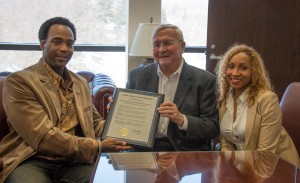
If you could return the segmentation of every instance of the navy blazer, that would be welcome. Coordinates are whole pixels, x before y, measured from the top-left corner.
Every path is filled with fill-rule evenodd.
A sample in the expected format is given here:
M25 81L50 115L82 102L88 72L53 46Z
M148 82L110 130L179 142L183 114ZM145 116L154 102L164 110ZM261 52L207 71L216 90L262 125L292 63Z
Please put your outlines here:
M215 76L207 71L191 66L184 62L183 68L180 77L174 100L173 102L177 105L179 111L187 117L188 123L187 131L180 130L177 124L170 121L168 128L168 136L171 143L176 151L210 150L210 140L218 136L219 134L218 111L216 105ZM159 78L157 74L158 63L153 63L148 65L137 67L130 72L126 88L157 93L158 91L158 86Z

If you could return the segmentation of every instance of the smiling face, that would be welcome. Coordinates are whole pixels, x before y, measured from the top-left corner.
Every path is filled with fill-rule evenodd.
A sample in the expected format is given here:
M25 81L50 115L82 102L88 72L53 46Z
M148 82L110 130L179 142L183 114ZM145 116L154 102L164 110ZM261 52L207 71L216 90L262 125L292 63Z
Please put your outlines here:
M40 46L43 52L43 58L46 63L57 73L62 76L65 67L71 58L73 54L74 36L70 28L67 26L59 24L55 24L50 27L47 38L46 40L42 40L41 39Z
M154 59L160 66L160 67L164 73L165 72L171 73L176 71L180 65L182 60L182 55L184 51L185 47L185 42L180 40L178 40L177 34L175 30L170 28L165 28L158 31L153 39L153 53Z
M252 71L250 58L247 54L243 52L239 52L230 59L227 66L226 73L226 79L227 81L234 91L234 95L237 97L241 95L246 88L247 88L251 81L252 75Z

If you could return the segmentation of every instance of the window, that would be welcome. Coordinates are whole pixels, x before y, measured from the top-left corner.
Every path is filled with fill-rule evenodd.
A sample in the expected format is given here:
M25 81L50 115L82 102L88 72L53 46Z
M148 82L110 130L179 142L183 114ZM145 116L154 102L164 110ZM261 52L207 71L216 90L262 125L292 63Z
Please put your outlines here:
M126 31L126 0L64 0L63 3L59 0L33 0L29 1L15 0L0 0L0 71L16 71L24 68L37 62L41 56L41 52L38 45L38 31L41 24L46 20L55 16L62 16L68 18L75 24L77 31L77 40L75 44L75 51L72 59L68 65L69 69L76 72L85 70L90 72L108 74L116 83L118 87L125 87L127 79L127 67L125 51ZM208 0L189 0L189 3L183 0L161 0L162 4L162 23L172 23L178 25L183 31L187 45L184 57L189 64L205 69L206 30L207 24L207 14Z
M7 50L0 49L0 71L16 71L24 68L37 62L42 54L38 47L38 31L41 24L46 20L52 17L58 16L62 16L67 18L74 23L77 30L77 40L74 44L86 51L76 51L77 47L75 47L75 51L72 59L67 67L74 72L86 70L96 73L102 73L110 75L116 83L118 87L124 87L126 82L127 65L125 59L125 41L126 25L124 0L64 0L63 3L59 0L33 0L29 1L15 0L0 0L1 7L0 10L0 41L1 47ZM14 49L8 50L7 47L14 45ZM116 49L115 50L114 45L122 49ZM117 53L110 53L114 50ZM108 45L110 49L105 49ZM108 51L100 51L104 49ZM116 69L115 65L119 65Z
M206 70L206 57L205 53L207 36L207 28L208 6L208 0L188 0L188 2L185 0L162 0L162 10L161 17L162 15L161 23L171 23L177 25L183 32L184 38L187 44L186 52L183 55L187 63ZM191 48L196 48L195 51L191 51Z

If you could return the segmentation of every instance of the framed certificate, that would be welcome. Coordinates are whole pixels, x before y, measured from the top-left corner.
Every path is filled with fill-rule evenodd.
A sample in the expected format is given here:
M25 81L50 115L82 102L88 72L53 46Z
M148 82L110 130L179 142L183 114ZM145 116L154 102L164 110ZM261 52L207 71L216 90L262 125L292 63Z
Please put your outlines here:
M152 149L153 147L156 129L158 122L159 118L159 114L156 110L163 101L164 95L160 94L135 90L116 88L111 106L109 111L104 130L102 137L103 139L109 137L118 139L127 142L127 144L134 147L138 147L146 149Z

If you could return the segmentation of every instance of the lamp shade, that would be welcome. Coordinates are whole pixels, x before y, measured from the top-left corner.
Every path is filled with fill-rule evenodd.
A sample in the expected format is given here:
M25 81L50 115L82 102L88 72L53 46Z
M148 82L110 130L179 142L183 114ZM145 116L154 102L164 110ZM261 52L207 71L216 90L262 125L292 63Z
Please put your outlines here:
M152 40L152 32L156 26L160 25L159 24L153 23L140 23L139 25L132 44L129 54L131 56L138 56L148 58L153 58L153 48L151 38Z

